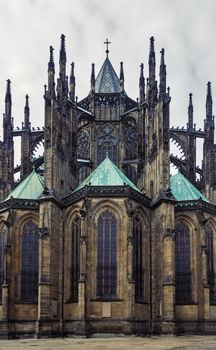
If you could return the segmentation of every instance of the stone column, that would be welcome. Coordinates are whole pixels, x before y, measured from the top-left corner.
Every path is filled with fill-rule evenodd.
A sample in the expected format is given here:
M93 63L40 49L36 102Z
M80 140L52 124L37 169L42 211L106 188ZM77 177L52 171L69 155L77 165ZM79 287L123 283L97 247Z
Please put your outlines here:
M174 324L174 315L175 293L175 237L174 230L167 228L163 238L163 294L162 299L163 297L163 301L162 320L163 318L162 327L162 333L174 333L175 329Z
M200 254L201 262L200 260L201 268L200 284L199 303L199 317L200 331L205 331L207 326L206 321L210 320L209 319L209 311L210 297L208 281L207 272L207 251L206 240L205 227L203 224L200 230L200 237L201 245Z
M134 250L133 243L133 219L131 214L128 219L127 239L127 270L128 290L128 306L129 304L128 311L128 318L133 318L134 316L134 311L135 295L134 280L133 261L133 248Z
M50 217L52 208L51 209L52 203L45 202L41 204L40 210L39 229L39 277L38 300L38 313L37 332L37 336L46 335L50 334L52 331L51 321L52 317L51 302L51 234L52 236L51 228L52 230Z
M85 293L86 273L86 234L85 215L81 215L81 227L80 246L80 268L79 287L79 293L78 297L79 307L79 318L84 320L85 316L85 307L86 309L85 300Z

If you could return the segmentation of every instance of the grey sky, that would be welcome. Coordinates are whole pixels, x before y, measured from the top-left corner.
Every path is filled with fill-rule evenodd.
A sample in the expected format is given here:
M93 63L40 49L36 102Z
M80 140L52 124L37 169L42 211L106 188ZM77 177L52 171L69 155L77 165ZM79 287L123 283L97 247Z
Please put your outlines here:
M167 77L168 83L171 88L171 125L182 125L186 123L188 100L188 95L191 91L194 95L194 107L195 121L199 127L203 127L203 119L205 111L205 104L206 84L208 80L212 81L213 99L216 94L216 51L215 47L216 27L215 21L216 7L216 0L106 0L1 0L0 25L0 114L4 111L5 80L10 78L12 82L13 104L13 114L15 121L15 125L21 125L23 114L24 97L27 92L30 97L31 119L33 126L43 126L43 86L47 81L47 65L49 53L49 45L54 45L56 69L58 65L59 44L61 32L66 35L66 43L68 66L68 74L71 61L75 62L77 93L79 99L85 97L89 91L90 70L92 61L96 64L96 74L99 70L105 57L105 49L103 42L108 37L112 43L110 47L110 58L115 69L119 74L119 62L124 61L125 77L125 89L130 97L137 98L138 92L139 64L143 62L147 74L147 67L150 36L154 35L157 55L157 72L158 70L160 48L164 47L167 67Z

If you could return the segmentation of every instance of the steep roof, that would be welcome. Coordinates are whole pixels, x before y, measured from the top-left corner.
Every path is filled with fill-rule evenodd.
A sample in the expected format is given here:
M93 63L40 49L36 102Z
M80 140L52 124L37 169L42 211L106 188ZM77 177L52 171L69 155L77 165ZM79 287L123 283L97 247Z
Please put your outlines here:
M193 185L192 185L180 171L178 171L175 175L171 176L171 191L174 197L177 201L196 200L202 199L204 201L209 202L207 198Z
M141 191L127 178L107 156L91 174L77 187L75 191L76 191L86 186L125 186L125 185L129 186L135 190L139 192Z
M108 57L107 56L99 72L95 82L95 92L98 93L118 93L121 91L120 86L120 82L118 77Z
M16 198L29 199L38 199L41 194L42 194L44 187L44 180L42 176L33 170L13 191L7 196L6 200L10 199L10 197Z

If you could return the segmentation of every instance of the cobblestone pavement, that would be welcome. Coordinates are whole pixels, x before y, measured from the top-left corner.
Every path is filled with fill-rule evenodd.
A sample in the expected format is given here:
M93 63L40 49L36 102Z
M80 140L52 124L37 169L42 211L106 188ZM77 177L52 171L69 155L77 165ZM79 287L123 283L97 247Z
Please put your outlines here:
M170 337L162 336L160 337L147 337L143 338L139 337L105 338L84 339L80 338L48 339L31 339L9 340L0 340L0 350L51 350L124 350L172 350L201 350L216 349L216 336L192 336Z

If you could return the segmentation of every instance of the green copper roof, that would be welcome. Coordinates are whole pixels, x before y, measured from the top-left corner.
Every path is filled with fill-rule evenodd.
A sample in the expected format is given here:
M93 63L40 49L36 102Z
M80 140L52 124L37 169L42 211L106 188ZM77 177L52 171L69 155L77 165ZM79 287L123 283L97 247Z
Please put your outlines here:
M86 186L123 186L127 185L139 192L140 192L138 188L127 178L107 156L91 174L77 187L75 191L76 191Z
M121 91L120 86L120 82L118 77L108 57L107 57L104 62L99 72L95 82L95 92L98 93L118 93Z
M197 200L201 199L204 201L209 202L207 198L199 191L178 171L176 174L171 177L171 191L174 197L177 201L193 200Z
M10 199L10 197L16 198L29 199L38 199L41 194L42 194L44 185L44 181L42 176L37 173L36 173L34 169L7 197L6 200Z

